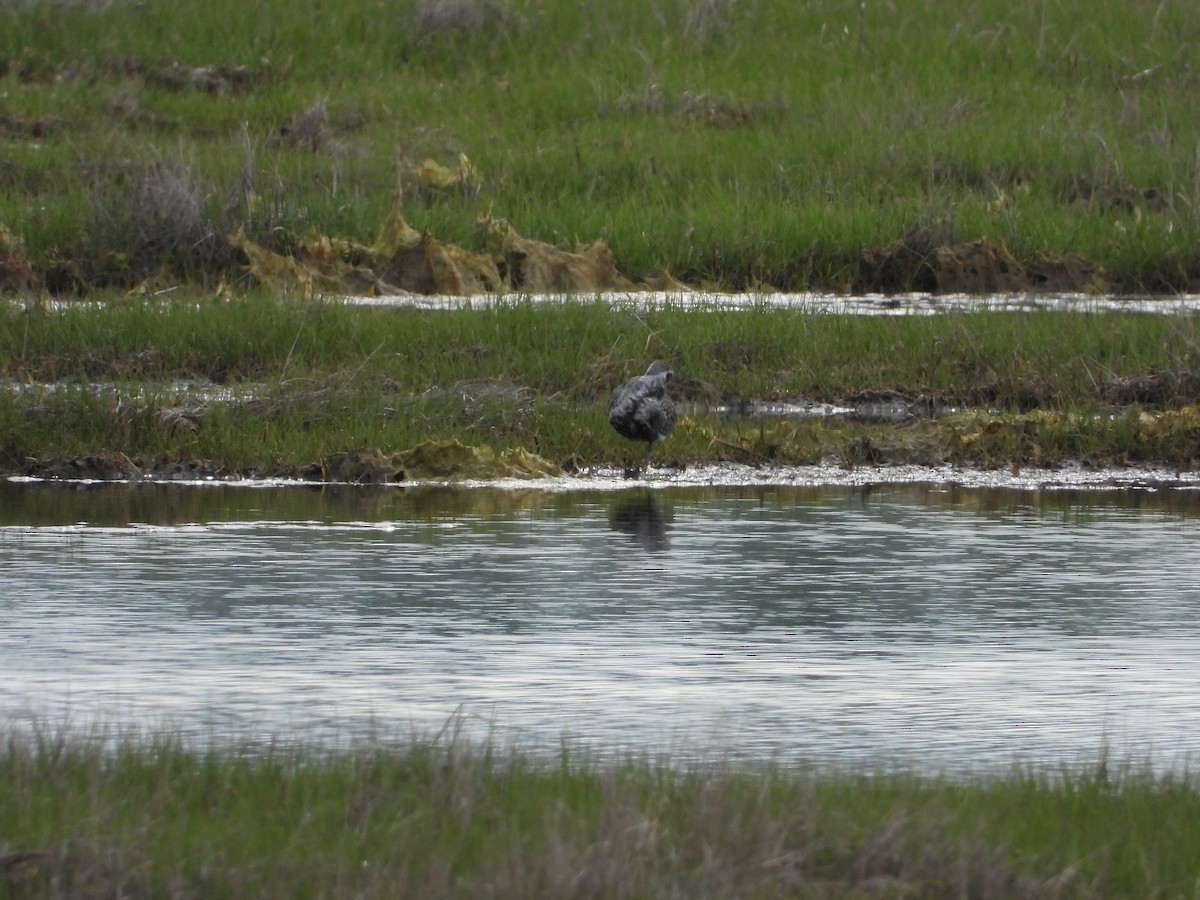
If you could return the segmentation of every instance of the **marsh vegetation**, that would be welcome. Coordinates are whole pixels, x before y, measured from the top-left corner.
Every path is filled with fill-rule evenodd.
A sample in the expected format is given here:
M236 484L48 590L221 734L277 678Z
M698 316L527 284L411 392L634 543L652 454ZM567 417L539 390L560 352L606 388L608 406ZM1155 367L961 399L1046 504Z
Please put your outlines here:
M734 770L719 763L674 767L662 762L595 763L564 750L556 763L470 745L450 735L337 751L258 748L252 752L187 749L167 735L148 739L61 734L10 735L0 753L0 802L9 812L0 849L0 897L213 896L322 897L467 896L1016 897L1190 896L1196 877L1198 794L1191 781L1111 771L1104 763L1089 771L957 781L905 774L810 773L766 767L760 771Z
M659 451L663 463L943 463L998 466L1159 463L1191 469L1199 456L1196 360L1200 339L1195 318L1137 314L1007 313L884 318L810 315L798 310L712 311L620 309L601 302L499 305L453 312L368 308L256 295L242 298L128 298L107 304L9 305L0 314L0 374L10 385L0 396L0 465L9 472L62 474L42 462L89 456L105 458L117 476L196 462L196 474L322 475L324 459L367 447L388 454L434 440L529 451L566 470L632 461L632 448L609 427L604 413L612 389L656 357L671 360L678 375L670 388L681 414L678 426ZM827 402L888 399L905 412L881 422L852 416L757 417L738 414L747 401L801 400Z
M1022 314L863 319L764 309L744 312L615 309L589 300L439 312L350 308L321 300L321 280L263 281L253 261L332 259L368 292L398 285L364 263L409 252L411 236L485 258L475 277L503 288L533 289L518 265L530 248L593 249L624 286L691 284L731 289L1195 291L1200 280L1200 125L1195 113L1199 20L1185 3L921 2L407 0L395 3L0 2L0 290L17 298L0 309L0 471L51 475L330 474L349 452L390 455L434 440L532 452L566 470L622 461L630 452L603 418L609 390L658 356L675 365L681 421L660 451L668 463L941 462L990 466L1157 463L1193 469L1200 456L1196 320L1142 315ZM931 776L597 764L566 754L551 764L450 739L346 750L196 749L176 742L9 730L0 757L0 896L517 896L1191 896L1197 880L1195 783L1108 769L956 782ZM750 400L847 401L893 397L915 412L902 422L727 415Z
M1197 19L1181 4L1012 2L853 4L680 0L542 3L531 0L414 0L384 5L261 3L9 3L0 8L0 148L1 281L10 289L87 292L99 286L239 279L246 259L234 233L287 257L317 238L371 245L396 202L415 231L476 253L487 249L478 219L508 221L522 235L563 248L603 239L618 270L634 283L669 275L694 285L848 290L1072 288L1171 293L1192 289L1200 276L1200 127L1195 116Z

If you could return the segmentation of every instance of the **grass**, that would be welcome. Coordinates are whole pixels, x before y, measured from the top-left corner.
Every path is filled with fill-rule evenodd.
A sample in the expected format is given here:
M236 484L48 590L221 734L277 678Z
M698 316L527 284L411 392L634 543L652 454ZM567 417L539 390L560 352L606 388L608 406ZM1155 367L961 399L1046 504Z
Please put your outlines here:
M396 4L114 3L0 5L0 288L28 301L5 309L0 327L0 375L61 386L0 394L0 469L20 472L34 459L94 455L146 464L199 459L218 470L293 472L331 454L367 446L389 451L433 438L532 449L558 463L586 465L632 458L602 419L608 389L658 355L675 363L690 412L665 450L672 460L950 462L1016 466L1070 460L1194 465L1195 330L1188 320L1076 316L949 316L931 320L854 321L765 310L748 314L609 311L584 299L554 307L439 314L349 310L254 291L242 250L228 240L239 228L257 245L288 256L326 235L344 263L360 263L393 210L442 241L489 253L479 216L510 221L520 233L557 246L603 238L626 276L648 280L665 271L696 285L848 290L1076 288L1140 292L1185 292L1200 283L1200 124L1194 115L1196 20L1177 4L1004 2L859 5L717 0L538 2L531 0L405 0ZM884 393L967 411L899 430L870 423L746 421L709 412L724 399L844 399ZM44 308L47 293L107 298L107 308ZM201 400L177 380L229 386L241 402ZM179 300L111 299L133 285L176 290ZM442 187L421 179L426 159L452 172ZM495 259L511 281L512 253Z
M9 734L0 754L0 803L8 812L0 839L0 897L197 896L330 897L434 896L955 897L1192 897L1200 858L1200 796L1192 779L1097 767L1081 771L952 779L904 774L816 772L773 766L751 771L714 763L682 767L636 759L601 763L564 750L557 761L471 744L453 734L333 750L287 747L190 749L166 734L144 738L35 732Z
M0 8L0 87L7 111L0 121L0 221L20 240L30 267L4 279L9 288L74 292L134 284L164 269L177 281L235 281L244 261L225 239L241 225L252 239L281 252L316 234L370 243L398 192L408 221L446 241L482 249L475 222L481 212L508 219L524 234L555 244L603 237L624 273L638 280L666 269L687 282L851 290L937 286L936 274L922 254L881 266L878 252L906 234L932 229L948 245L989 237L1038 282L1047 254L1081 253L1103 269L1085 281L1120 291L1175 292L1200 284L1200 126L1192 110L1197 74L1191 54L1200 27L1184 6L1154 2L1048 3L1034 0L855 5L717 0L538 2L531 0L408 0L394 4L192 3L147 2L77 3L66 20L54 4L9 3ZM427 157L452 168L466 153L479 177L444 190L422 186L410 170Z
M0 319L0 377L41 381L75 381L205 379L215 383L272 382L340 375L347 383L388 377L415 391L472 379L513 379L543 394L578 398L606 392L648 357L671 358L692 395L763 396L801 394L827 399L869 389L924 390L962 400L986 394L1000 406L1019 405L1023 392L1076 404L1113 379L1160 371L1191 370L1200 351L1200 332L1193 318L1117 313L968 313L937 316L865 317L810 314L802 310L694 311L669 306L653 310L613 308L603 302L521 303L445 312L405 308L385 309L257 296L210 302L188 295L177 299L130 298L110 304L6 306Z
M219 472L291 474L333 454L368 447L391 453L432 439L530 450L559 465L587 467L633 460L637 450L610 430L603 413L612 388L657 356L671 360L679 374L672 391L686 411L660 458L684 464L716 461L801 463L835 459L845 464L892 462L981 464L991 466L1051 465L1072 459L1098 464L1157 462L1191 469L1199 457L1196 363L1200 334L1195 318L1138 314L978 313L896 318L816 315L794 310L708 311L615 309L599 302L526 303L448 312L355 307L258 295L217 300L186 293L165 298L128 298L100 304L8 305L0 315L0 375L13 386L0 397L0 469L27 471L31 460L91 456L121 457L142 466L196 460ZM902 425L838 419L745 418L719 411L747 400L866 400L896 398L918 414Z

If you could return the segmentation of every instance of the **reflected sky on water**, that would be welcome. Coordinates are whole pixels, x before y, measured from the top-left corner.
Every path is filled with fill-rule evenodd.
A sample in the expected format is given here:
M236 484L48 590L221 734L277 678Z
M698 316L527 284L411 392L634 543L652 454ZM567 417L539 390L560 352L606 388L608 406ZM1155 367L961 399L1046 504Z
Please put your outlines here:
M599 752L624 751L866 765L912 765L946 771L1085 761L1107 749L1117 757L1180 767L1200 749L1200 499L1190 490L1030 491L894 483L870 489L784 486L641 488L589 491L51 485L0 483L0 709L9 721L164 724L199 738L288 738L331 743L367 733L433 732L459 711L468 733L552 748L562 739Z

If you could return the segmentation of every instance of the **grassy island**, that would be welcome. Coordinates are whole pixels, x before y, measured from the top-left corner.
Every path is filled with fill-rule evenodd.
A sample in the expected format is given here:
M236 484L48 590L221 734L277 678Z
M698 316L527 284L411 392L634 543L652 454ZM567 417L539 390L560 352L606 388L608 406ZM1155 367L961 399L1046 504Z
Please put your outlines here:
M679 376L672 389L682 414L674 434L655 451L658 464L681 465L726 461L764 466L814 463L960 465L995 467L1052 466L1074 461L1096 466L1162 464L1190 470L1200 458L1200 375L1195 374L1200 335L1196 318L1132 313L976 313L921 317L851 317L766 308L752 311L616 308L601 302L522 303L452 311L375 308L256 295L230 299L176 295L57 306L11 305L0 312L0 374L11 386L0 394L0 468L12 473L132 478L165 469L204 475L267 475L381 481L404 477L385 457L432 441L534 454L551 466L571 470L639 462L644 451L619 437L606 423L607 395L656 356L671 360ZM799 400L850 410L850 414L758 415L755 406ZM344 454L364 451L379 465L346 471ZM89 458L83 469L61 468L62 461Z

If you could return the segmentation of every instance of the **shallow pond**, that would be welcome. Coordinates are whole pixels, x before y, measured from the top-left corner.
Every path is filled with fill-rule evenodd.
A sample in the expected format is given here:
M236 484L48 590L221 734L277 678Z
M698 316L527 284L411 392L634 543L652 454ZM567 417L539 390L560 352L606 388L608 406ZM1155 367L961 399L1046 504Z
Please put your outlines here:
M424 487L397 488L45 484L0 481L0 713L8 723L163 725L201 740L270 738L342 743L359 736L431 733L452 719L469 734L553 749L560 740L594 751L742 758L963 771L1098 760L1102 755L1181 768L1200 751L1200 495L1195 489L1051 490L971 489L950 485L807 486L670 486L564 490Z

